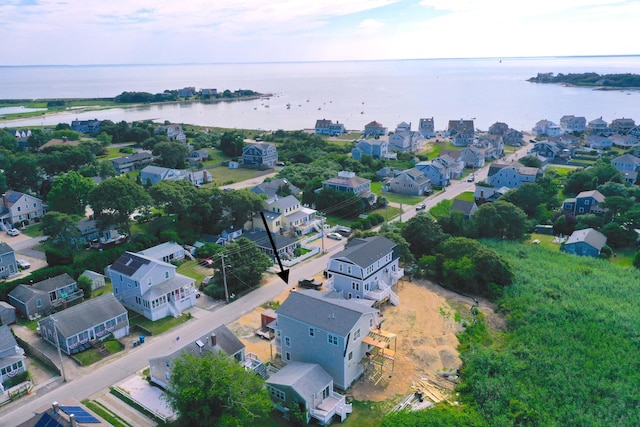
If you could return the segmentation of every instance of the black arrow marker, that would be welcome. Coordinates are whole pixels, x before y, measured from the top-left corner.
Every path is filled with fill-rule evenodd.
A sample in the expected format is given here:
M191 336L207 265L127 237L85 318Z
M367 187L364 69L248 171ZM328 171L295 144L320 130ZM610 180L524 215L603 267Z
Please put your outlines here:
M278 263L281 271L276 274L279 276L287 285L288 283L289 273L289 269L284 269L271 233L268 226L267 221L265 217L264 212L260 212L263 221L271 244L273 248L274 253Z

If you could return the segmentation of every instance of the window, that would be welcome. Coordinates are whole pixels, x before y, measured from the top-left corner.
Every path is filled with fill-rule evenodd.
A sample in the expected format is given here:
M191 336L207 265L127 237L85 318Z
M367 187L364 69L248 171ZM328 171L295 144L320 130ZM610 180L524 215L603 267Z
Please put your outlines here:
M165 273L165 278L168 279L169 277L169 273L167 270Z
M359 329L358 329L354 332L354 338L353 336L354 341L355 341L360 338L361 334L361 330Z
M41 299L37 299L36 304L36 305L38 308L42 307L42 301Z
M586 199L584 202L584 204L588 206L590 204L590 200Z
M350 362L353 358L353 351L350 351L348 354L348 359Z
M311 336L311 337L315 336L315 332L314 328L311 328L310 326L309 331L309 336Z
M349 266L347 267L347 271L350 275L352 271L351 270L351 266Z
M328 339L328 343L332 344L337 346L338 344L338 336L331 334L329 334L327 335Z
M285 337L285 345L286 347L290 347L291 345L290 337Z
M359 291L360 288L360 284L356 282L352 282L352 289L356 291Z
M290 361L291 359L291 357L290 352L286 351L288 352L285 352L285 360Z
M271 396L283 401L287 400L286 399L286 396L284 392L271 386L268 386L269 392L269 393Z

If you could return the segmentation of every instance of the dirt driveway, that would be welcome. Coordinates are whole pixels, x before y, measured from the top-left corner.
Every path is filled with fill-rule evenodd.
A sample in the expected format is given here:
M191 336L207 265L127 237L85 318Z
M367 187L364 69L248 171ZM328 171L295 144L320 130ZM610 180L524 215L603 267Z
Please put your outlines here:
M428 281L421 280L412 282L402 281L396 286L400 301L399 306L386 305L382 310L386 318L383 329L397 334L397 342L395 364L385 387L375 385L365 379L359 380L348 390L355 400L383 401L398 395L405 395L412 392L411 385L422 377L432 377L444 370L455 370L462 365L457 352L458 340L455 334L462 329L462 320L469 317L468 313L473 303L471 299L454 293ZM246 352L255 353L264 362L271 359L271 350L268 342L257 337L254 332L260 325L260 314L265 308L258 308L228 326L246 345ZM480 301L480 308L492 322L500 324L500 319L493 311L493 307L487 301ZM285 299L289 292L288 290L276 299L281 302Z

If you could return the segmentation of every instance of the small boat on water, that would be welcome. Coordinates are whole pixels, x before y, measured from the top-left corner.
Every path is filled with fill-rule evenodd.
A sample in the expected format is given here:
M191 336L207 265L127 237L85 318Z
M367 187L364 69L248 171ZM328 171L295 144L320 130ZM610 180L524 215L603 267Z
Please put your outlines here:
M362 110L360 114L364 114L364 110L363 112Z
M321 107L318 107L318 110L321 110Z

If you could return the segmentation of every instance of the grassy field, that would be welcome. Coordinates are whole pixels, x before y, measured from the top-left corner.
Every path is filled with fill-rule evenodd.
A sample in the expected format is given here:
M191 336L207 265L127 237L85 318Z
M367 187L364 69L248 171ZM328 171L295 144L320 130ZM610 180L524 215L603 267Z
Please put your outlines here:
M177 268L177 272L184 275L192 278L196 280L196 285L199 285L203 278L208 275L212 275L213 273L212 269L200 266L196 260L190 260L184 262Z
M222 166L207 169L213 178L213 183L207 185L225 185L251 179L265 172L252 169L243 169L245 168L232 169Z
M181 316L176 318L172 317L166 317L160 320L152 321L141 315L128 309L129 321L131 326L138 325L150 331L154 335L158 335L171 329L191 319L191 316L183 313Z
M380 197L381 196L387 199L388 201L396 203L402 203L408 205L414 205L421 202L425 198L420 196L413 196L394 193L388 192L383 192L382 189L383 183L379 182L371 182L371 191L375 194Z

